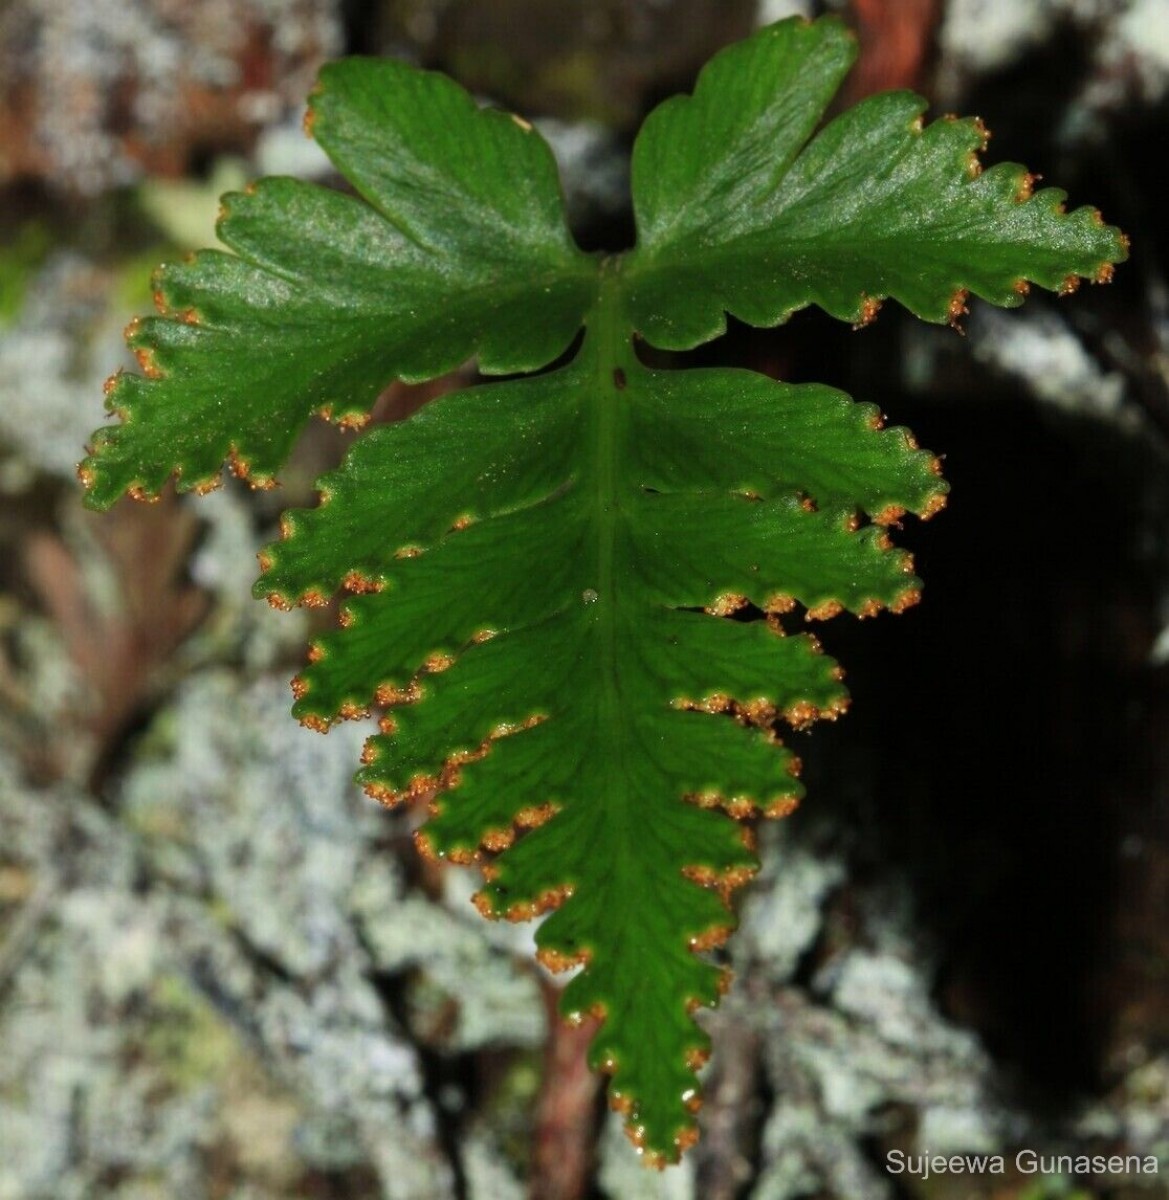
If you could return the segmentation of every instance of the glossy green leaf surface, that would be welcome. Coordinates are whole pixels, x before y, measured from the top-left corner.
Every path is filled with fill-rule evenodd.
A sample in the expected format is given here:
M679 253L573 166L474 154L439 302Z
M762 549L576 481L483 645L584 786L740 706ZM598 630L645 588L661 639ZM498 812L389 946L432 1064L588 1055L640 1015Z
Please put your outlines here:
M674 97L652 113L639 134L633 157L633 188L639 240L629 266L630 310L636 327L654 344L682 350L709 340L724 328L724 310L754 325L771 326L811 303L841 319L867 324L884 298L893 297L923 319L947 322L962 313L968 293L1005 307L1018 305L1032 282L1051 290L1072 288L1080 277L1108 279L1111 265L1125 256L1124 239L1090 207L1063 213L1064 192L1051 188L1032 193L1033 179L1021 165L1001 164L984 171L977 157L989 135L977 119L922 122L926 101L904 91L873 96L840 115L804 144L855 53L851 36L840 24L783 22L717 55L704 69L692 97Z
M885 529L905 513L929 516L945 502L936 459L873 409L825 386L781 384L746 370L650 370L636 352L636 333L669 348L713 337L727 312L768 324L811 302L844 319L865 320L879 297L893 296L930 320L951 316L956 291L1017 304L1020 279L1058 288L1073 274L1103 278L1124 253L1122 237L1087 210L1062 216L1051 191L1020 200L1022 168L971 169L978 128L958 121L917 129L918 100L879 96L814 133L854 51L836 22L777 24L711 62L692 97L671 100L650 117L634 151L638 247L626 256L583 256L567 236L551 154L535 132L508 115L482 111L454 83L398 64L355 60L325 68L310 126L359 196L276 179L228 200L220 235L235 254L206 254L160 278L161 316L131 331L151 377L117 376L109 400L124 422L100 434L81 471L99 508L126 490L149 495L177 471L184 487L210 484L226 457L270 479L313 411L359 416L393 378L430 379L476 352L484 372L530 372L554 362L583 327L579 349L564 366L443 395L406 421L369 431L320 485L320 507L285 515L282 540L265 549L257 592L278 604L321 603L342 589L341 626L316 642L295 684L295 715L314 728L380 710L358 779L384 803L425 797L431 812L417 839L425 854L482 867L478 907L490 918L548 915L536 937L550 968L580 967L562 993L565 1016L603 1018L590 1053L650 1162L672 1161L694 1137L699 1067L709 1048L692 1010L716 1003L725 975L709 954L734 927L730 893L757 868L747 816L786 814L801 794L796 760L778 734L845 710L841 672L799 620L908 607L921 586Z
M146 375L116 375L107 387L107 405L123 422L99 432L82 470L94 502L106 505L124 491L153 495L175 473L181 490L213 486L225 459L259 485L272 481L307 420L316 412L346 423L361 423L388 381L433 379L476 353L484 372L505 373L538 368L568 347L596 290L594 271L568 235L554 159L546 144L530 127L499 111L482 111L453 81L394 62L355 59L325 66L309 108L307 126L362 198L288 178L271 178L224 198L217 233L233 254L209 250L158 271L155 299L162 316L136 321L126 333Z

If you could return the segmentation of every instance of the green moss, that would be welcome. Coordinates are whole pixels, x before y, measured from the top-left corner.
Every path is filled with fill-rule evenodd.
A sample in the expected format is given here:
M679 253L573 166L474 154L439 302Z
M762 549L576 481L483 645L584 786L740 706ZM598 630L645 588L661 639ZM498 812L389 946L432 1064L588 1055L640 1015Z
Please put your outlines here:
M621 108L607 101L602 57L595 49L577 48L535 65L516 56L500 45L484 43L454 47L450 54L450 66L455 76L469 81L476 90L513 104L523 96L526 108L568 120L591 119L619 125L624 115Z
M171 1084L182 1090L221 1079L247 1052L233 1031L215 1012L206 1000L177 975L169 974L156 979L149 994L151 1019L142 1039L147 1053Z
M1074 1186L1065 1176L1048 1176L1036 1180L1020 1191L1018 1200L1092 1200L1092 1193Z
M0 328L11 321L19 314L30 281L51 247L52 237L47 227L39 221L27 221L17 229L15 237L11 243L0 247Z
M522 1178L531 1170L532 1130L543 1071L542 1051L526 1051L514 1055L500 1076L485 1106L490 1133L500 1155Z
M620 107L606 100L607 89L601 55L592 49L579 48L571 51L549 63L539 74L537 91L543 95L549 110L572 119L590 118L607 124L620 125L623 114Z

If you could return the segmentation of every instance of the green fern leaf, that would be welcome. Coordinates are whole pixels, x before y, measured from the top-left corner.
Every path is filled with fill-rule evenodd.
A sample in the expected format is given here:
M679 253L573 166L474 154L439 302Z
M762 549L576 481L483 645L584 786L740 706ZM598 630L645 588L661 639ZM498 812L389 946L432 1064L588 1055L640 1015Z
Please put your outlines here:
M97 508L126 490L149 495L177 472L182 487L211 485L225 457L270 480L314 410L356 420L392 378L431 379L475 351L485 372L531 372L554 361L584 326L582 345L566 366L448 394L403 423L372 430L320 484L321 506L285 516L282 540L265 550L257 592L278 604L319 603L344 588L341 628L319 639L295 684L295 715L312 727L381 710L358 779L385 803L426 796L431 813L417 840L426 855L481 865L485 882L475 901L486 916L524 919L550 911L536 938L550 968L582 967L562 993L565 1016L604 1018L590 1053L650 1162L672 1161L694 1137L698 1067L709 1048L692 1010L716 1003L725 975L705 954L732 930L731 892L757 868L745 815L788 813L801 794L797 761L775 730L837 716L848 703L840 671L809 632L785 634L783 615L797 609L810 619L907 607L921 586L884 529L906 512L928 517L945 503L937 460L871 409L820 385L787 386L741 370L650 370L635 351L636 333L661 347L690 347L719 333L727 313L771 325L807 303L860 323L889 295L931 321L952 318L970 291L998 304L1018 304L1027 281L1064 289L1070 277L1106 278L1124 240L1088 209L1065 215L1054 190L1032 195L1022 167L975 170L984 135L976 123L947 121L920 128L921 101L897 94L867 101L811 137L854 52L839 23L787 21L716 57L691 97L670 100L650 117L633 151L638 247L626 256L582 256L566 233L550 153L533 130L504 114L479 111L454 83L397 64L355 60L327 67L310 106L311 129L362 198L278 179L229 200L220 235L236 255L207 254L161 275L162 317L131 330L149 377L117 376L108 401L124 422L99 434L81 471Z
M487 374L540 368L568 346L595 292L594 268L570 241L552 152L532 129L501 112L480 110L453 81L394 62L351 60L325 66L305 123L363 199L288 178L271 178L224 198L217 233L233 254L207 250L158 272L154 297L162 316L134 321L126 334L146 377L121 373L107 384L107 406L123 423L99 432L81 471L94 504L107 505L123 493L153 495L174 473L182 490L215 487L224 459L258 486L270 485L307 420L316 412L344 424L361 424L387 381L433 379L475 354Z
M1073 291L1081 276L1106 281L1125 252L1124 238L1088 207L1066 215L1058 188L1032 192L1033 177L1021 165L1001 164L983 172L978 156L990 136L980 121L949 118L924 126L925 100L904 91L877 95L842 114L803 144L853 58L852 36L838 23L778 23L715 57L702 72L693 97L673 97L649 116L638 138L633 155L633 191L639 238L629 264L630 312L636 326L653 344L681 350L709 340L724 329L724 310L754 325L773 326L812 302L839 318L863 324L873 319L882 300L891 296L927 321L956 321L971 293L1002 307L1019 305L1032 282L1052 290Z

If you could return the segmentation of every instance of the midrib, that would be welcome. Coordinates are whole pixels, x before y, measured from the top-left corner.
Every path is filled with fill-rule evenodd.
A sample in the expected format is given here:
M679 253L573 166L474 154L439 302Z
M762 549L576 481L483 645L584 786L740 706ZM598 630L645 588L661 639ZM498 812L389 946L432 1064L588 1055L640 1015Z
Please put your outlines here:
M594 668L600 689L597 717L598 744L609 757L599 770L608 785L595 800L605 811L605 819L612 833L615 825L627 826L631 819L625 784L629 777L626 759L631 697L625 694L620 648L621 606L629 604L620 556L621 529L624 516L620 475L628 427L628 398L643 370L635 355L622 300L621 256L603 261L597 300L586 321L587 331L582 353L588 357L593 394L588 400L590 436L586 467L592 524L591 569L582 576L583 586L596 592L589 615L595 623L597 656ZM631 846L628 837L614 839L623 858ZM621 874L621 862L613 862L609 870Z

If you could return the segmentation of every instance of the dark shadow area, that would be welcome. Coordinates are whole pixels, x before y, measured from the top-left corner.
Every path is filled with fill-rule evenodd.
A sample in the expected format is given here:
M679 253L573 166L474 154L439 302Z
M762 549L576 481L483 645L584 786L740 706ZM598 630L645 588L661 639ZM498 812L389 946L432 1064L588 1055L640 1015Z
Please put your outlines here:
M1146 446L1093 423L1045 419L1020 396L1001 394L983 406L898 410L927 446L945 451L951 506L933 525L906 531L899 540L914 547L926 589L924 604L897 620L825 627L824 640L846 665L855 704L844 727L819 731L814 751L817 803L843 804L857 830L857 870L903 869L914 884L919 918L941 948L939 999L948 1015L978 1030L1027 1103L1055 1109L1105 1084L1107 1046L1126 999L1120 988L1123 945L1114 935L1125 898L1121 875L1133 831L1158 808L1150 736L1164 687L1147 658L1158 629L1155 565L1136 541L1155 463ZM865 772L862 789L850 775Z

